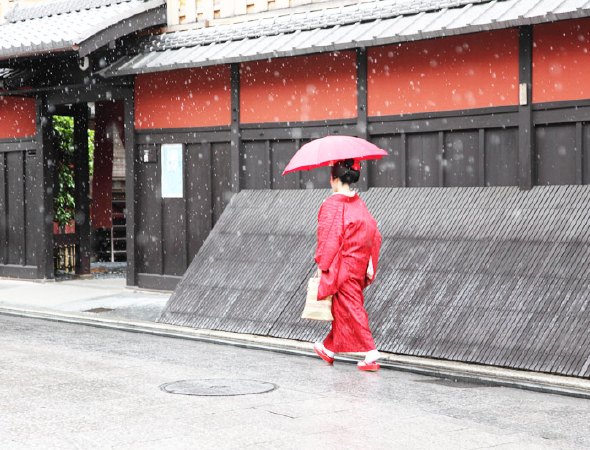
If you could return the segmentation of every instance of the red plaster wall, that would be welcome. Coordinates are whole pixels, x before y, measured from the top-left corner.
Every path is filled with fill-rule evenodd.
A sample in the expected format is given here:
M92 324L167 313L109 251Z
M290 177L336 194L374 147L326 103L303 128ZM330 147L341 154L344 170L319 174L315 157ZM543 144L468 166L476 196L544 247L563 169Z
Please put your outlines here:
M33 136L36 132L36 103L35 99L20 97L0 97L0 139L5 138L12 138Z
M518 104L518 33L516 29L504 30L420 41L372 48L368 49L368 115L377 116L513 105Z
M243 63L241 65L240 119L242 123L297 121L307 121L354 118L357 114L356 107L357 100L356 83L356 52L349 52L328 53Z
M135 125L137 129L198 127L229 125L231 120L230 69L228 65L203 68L189 69L138 75L135 82Z
M533 28L533 102L538 103L543 102L585 99L590 98L590 84L588 80L590 72L590 19L578 19L538 25Z

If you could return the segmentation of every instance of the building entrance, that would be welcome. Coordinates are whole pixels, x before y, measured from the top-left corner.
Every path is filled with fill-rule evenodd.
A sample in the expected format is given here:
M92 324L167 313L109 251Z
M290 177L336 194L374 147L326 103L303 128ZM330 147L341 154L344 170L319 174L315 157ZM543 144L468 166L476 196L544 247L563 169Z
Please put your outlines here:
M75 275L89 275L93 272L109 272L114 268L102 263L124 263L126 259L125 159L123 123L123 103L115 101L73 104L49 105L48 110L51 123L51 130L47 144L53 156L53 238L54 248L53 253L55 276L59 278ZM125 264L118 264L115 272L125 272Z

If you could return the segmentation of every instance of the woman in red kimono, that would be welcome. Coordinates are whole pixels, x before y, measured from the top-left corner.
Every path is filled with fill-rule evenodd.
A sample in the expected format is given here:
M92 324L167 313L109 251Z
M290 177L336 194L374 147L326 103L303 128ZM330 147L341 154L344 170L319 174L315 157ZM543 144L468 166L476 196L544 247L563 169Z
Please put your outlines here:
M318 292L318 300L333 295L332 311L334 319L332 323L332 328L325 340L314 344L314 350L325 361L332 365L335 352L366 352L365 360L358 363L359 370L375 371L381 368L376 361L379 357L369 326L367 313L364 307L363 289L369 285L375 278L381 241L381 236L377 228L377 224L358 195L350 189L350 184L357 182L360 176L360 164L351 159L337 162L332 166L331 183L333 194L323 202L318 214L317 247L315 258L321 277Z

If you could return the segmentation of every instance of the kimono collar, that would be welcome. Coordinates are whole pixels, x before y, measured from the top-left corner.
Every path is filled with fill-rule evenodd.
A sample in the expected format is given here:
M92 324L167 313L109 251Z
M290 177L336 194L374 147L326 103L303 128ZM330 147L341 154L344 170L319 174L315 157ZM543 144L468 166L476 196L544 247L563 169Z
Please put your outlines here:
M349 196L345 194L339 193L333 193L332 196L335 200L340 202L347 203L355 201L360 198L359 197L356 191L353 196Z

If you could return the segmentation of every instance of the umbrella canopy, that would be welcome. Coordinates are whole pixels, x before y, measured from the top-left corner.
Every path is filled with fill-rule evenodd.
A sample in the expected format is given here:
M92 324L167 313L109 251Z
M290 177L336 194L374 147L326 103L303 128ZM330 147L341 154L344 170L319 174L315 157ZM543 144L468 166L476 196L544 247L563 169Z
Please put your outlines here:
M378 159L388 155L386 151L363 139L350 136L334 136L332 135L311 141L300 148L290 161L284 170L283 175L296 171L312 169L329 165L335 161L349 159L359 160Z

